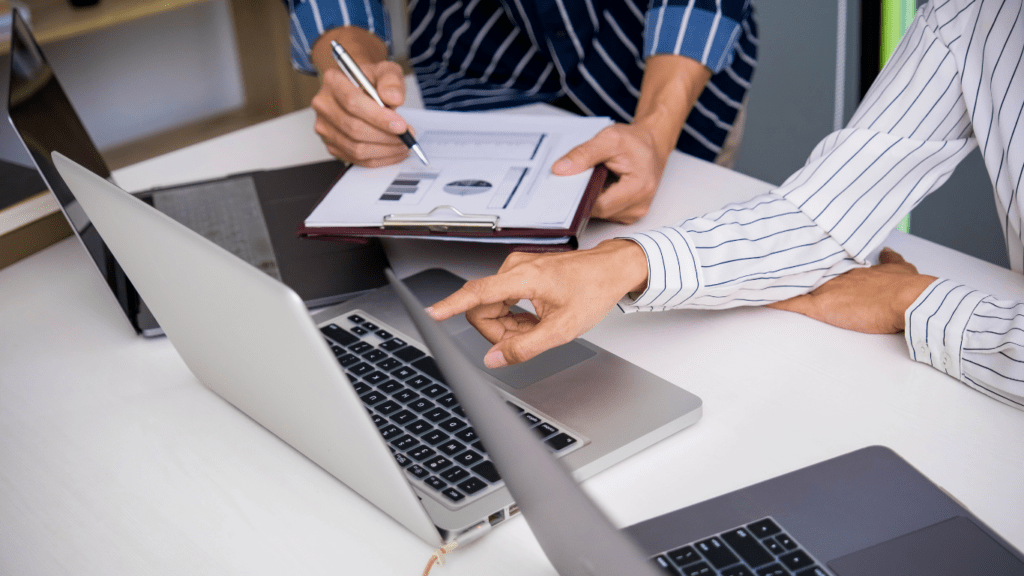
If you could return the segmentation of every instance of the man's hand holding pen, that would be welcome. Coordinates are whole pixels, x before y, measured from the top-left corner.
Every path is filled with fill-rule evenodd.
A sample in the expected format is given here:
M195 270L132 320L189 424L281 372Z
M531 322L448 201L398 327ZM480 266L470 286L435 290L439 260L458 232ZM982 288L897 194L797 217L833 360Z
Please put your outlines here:
M313 59L322 76L322 86L311 102L316 115L315 130L331 154L347 162L366 167L378 167L397 163L405 159L411 151L399 136L412 129L394 109L405 102L405 81L400 66L386 59L387 49L378 38L365 30L346 28L333 30L336 34L322 36L314 46ZM363 73L375 88L385 107L381 106L361 88L352 82L338 66L331 53L331 39L343 42Z

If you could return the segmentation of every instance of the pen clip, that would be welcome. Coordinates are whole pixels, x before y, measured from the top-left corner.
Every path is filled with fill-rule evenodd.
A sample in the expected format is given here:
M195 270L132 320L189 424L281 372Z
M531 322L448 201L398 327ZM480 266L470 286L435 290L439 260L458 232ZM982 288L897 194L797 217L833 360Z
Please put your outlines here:
M391 214L384 216L381 228L386 229L413 229L444 233L459 230L474 230L478 231L487 230L493 231L499 229L499 215L466 214L451 205L439 205L426 214Z
M353 84L359 87L382 107L387 107L380 98L375 89L371 81L367 78L358 65L337 41L333 40L331 42L332 54L337 64Z

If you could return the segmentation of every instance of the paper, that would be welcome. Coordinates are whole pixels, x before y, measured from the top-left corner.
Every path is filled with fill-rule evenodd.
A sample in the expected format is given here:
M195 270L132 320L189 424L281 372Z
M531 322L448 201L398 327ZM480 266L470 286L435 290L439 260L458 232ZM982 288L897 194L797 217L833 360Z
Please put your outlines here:
M354 167L343 176L305 221L306 227L380 227L384 221L405 220L440 222L493 221L497 228L533 228L562 229L570 227L590 178L590 170L576 176L562 177L551 174L551 165L571 149L588 140L613 122L607 118L599 118L481 113L462 113L399 109L400 113L416 131L416 137L432 164L424 166L413 155L397 165L374 169ZM512 242L523 240L506 238L499 241Z

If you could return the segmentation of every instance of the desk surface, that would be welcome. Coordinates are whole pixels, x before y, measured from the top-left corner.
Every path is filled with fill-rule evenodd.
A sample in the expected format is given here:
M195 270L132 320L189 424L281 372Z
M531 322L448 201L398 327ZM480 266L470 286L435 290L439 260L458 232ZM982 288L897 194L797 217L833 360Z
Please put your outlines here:
M0 574L210 573L267 574L420 574L430 547L197 382L166 339L136 338L83 249L71 238L0 272L0 482ZM902 336L870 336L840 330L788 313L756 307L726 311L680 311L634 315L610 314L587 338L704 399L702 421L583 483L616 524L627 525L869 444L889 445L1020 548L1024 545L1024 413L993 401L929 367L909 360ZM327 158L307 109L119 171L116 179L129 190ZM676 153L671 160L651 215L633 227L596 223L585 232L584 245L629 230L665 224L763 193L767 184ZM524 522L516 518L454 556L437 574L554 574ZM895 233L888 241L926 273L954 278L1007 297L1024 298L1021 276L916 238ZM495 271L503 258L502 248L465 246L456 260L429 242L391 241L387 248L400 275L439 265L468 278Z

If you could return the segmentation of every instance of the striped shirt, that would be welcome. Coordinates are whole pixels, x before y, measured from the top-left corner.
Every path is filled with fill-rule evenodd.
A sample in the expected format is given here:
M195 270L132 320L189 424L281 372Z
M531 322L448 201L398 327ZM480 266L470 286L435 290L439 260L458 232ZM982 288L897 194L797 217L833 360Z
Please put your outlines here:
M650 6L638 6L635 0L409 0L410 56L427 109L478 110L552 101L566 96L585 114L610 117L619 122L631 122L638 101L646 57L656 54L684 55L707 66L713 74L686 121L677 144L679 150L707 160L715 160L742 104L757 61L757 29L750 0L650 0ZM388 42L390 33L387 15L378 0L285 0L290 9L293 64L301 70L316 72L309 60L309 49L324 30L337 26L352 25L366 28Z
M1023 213L1018 195L1024 170L1024 126L1020 126L1024 102L1024 13L1021 0L938 0L924 6L846 128L829 135L817 145L804 167L771 193L680 224L630 236L644 247L650 262L649 288L635 300L624 300L619 307L627 311L678 308L722 308L772 303L811 291L833 277L860 266L907 212L945 181L957 165L975 146L980 146L991 179L1013 269L1024 272ZM948 280L935 281L907 311L905 337L912 356L1007 404L1024 410L1024 303L1003 300Z

